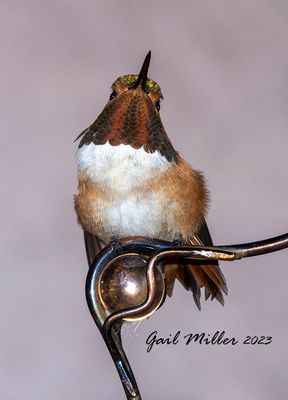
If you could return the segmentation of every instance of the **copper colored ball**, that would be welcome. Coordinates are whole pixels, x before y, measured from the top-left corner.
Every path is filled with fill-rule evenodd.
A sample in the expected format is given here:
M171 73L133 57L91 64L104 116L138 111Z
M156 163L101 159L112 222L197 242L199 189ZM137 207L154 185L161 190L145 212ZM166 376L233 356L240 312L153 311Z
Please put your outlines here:
M109 312L118 311L139 306L145 302L148 294L146 277L147 263L141 257L134 255L132 256L125 256L111 264L103 272L100 283L100 296L104 305ZM157 293L153 307L158 308L162 301L165 292L164 279L162 274L156 267L156 281ZM147 317L144 315L139 315L137 319Z

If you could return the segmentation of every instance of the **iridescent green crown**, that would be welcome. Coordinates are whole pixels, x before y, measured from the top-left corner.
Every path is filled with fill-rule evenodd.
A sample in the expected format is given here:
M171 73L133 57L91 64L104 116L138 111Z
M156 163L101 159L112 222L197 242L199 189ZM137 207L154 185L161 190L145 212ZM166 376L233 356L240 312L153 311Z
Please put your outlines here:
M121 83L129 85L129 86L134 84L137 81L138 75L136 75L128 74L130 75L126 75L122 76L119 78L118 79ZM161 90L158 84L154 81L148 78L147 78L145 86L148 91L151 92L158 93L156 92L161 92Z

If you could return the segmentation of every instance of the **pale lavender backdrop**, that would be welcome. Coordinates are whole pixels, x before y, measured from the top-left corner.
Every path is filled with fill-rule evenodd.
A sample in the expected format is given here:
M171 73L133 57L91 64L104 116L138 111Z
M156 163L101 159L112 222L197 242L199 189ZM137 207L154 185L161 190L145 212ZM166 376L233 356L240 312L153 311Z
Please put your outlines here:
M51 1L2 1L0 18L1 124L1 253L0 398L4 400L40 400L124 399L121 385L107 351L86 307L84 285L87 269L81 230L76 222L73 207L73 195L76 191L75 136L95 119L108 99L112 81L121 74L137 73L147 51L152 50L150 77L159 82L165 97L161 111L164 124L176 148L195 167L205 172L212 194L209 224L215 243L220 244L258 240L288 231L287 139L288 135L288 3L280 0L136 1L55 0ZM287 311L288 251L222 265L230 290L224 309L216 302L204 304L200 314L193 304L191 294L177 286L174 295L157 314L137 327L126 328L124 341L144 399L207 399L262 400L287 397L288 343ZM180 329L182 333L223 330L240 340L247 335L273 335L271 346L208 347L196 345L187 348L183 345L157 348L147 355L145 342L147 335L156 328L163 337Z

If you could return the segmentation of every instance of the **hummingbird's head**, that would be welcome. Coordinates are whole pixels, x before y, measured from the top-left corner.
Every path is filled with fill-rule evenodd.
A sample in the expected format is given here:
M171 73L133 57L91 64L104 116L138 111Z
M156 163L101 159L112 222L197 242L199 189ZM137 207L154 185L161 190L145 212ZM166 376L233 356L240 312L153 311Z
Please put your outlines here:
M110 98L100 115L92 125L78 136L84 135L80 143L79 147L92 142L97 145L109 142L110 145L115 146L122 144L129 145L135 149L143 148L146 152L151 153L158 151L170 161L176 160L178 156L169 139L162 124L159 113L160 107L160 102L163 97L159 85L154 81L149 79L147 75L151 57L150 50L146 56L139 75L125 75L120 77L113 83Z
M131 98L131 101L133 97L140 97L140 101L145 99L145 96L149 98L153 104L157 112L161 111L160 110L160 103L163 98L159 85L154 81L147 76L148 71L151 57L151 51L149 51L145 59L140 72L139 75L134 75L130 74L119 77L112 85L112 90L109 101L111 101L120 96L126 93L126 96L122 96L122 100Z

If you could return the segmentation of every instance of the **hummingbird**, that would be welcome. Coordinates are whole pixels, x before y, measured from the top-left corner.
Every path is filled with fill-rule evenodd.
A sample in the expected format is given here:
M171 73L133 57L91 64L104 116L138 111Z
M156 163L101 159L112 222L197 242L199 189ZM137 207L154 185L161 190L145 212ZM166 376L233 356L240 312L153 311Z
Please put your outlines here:
M116 238L132 236L142 236L170 241L180 241L186 245L209 246L213 245L206 221L209 197L205 181L202 173L192 168L179 154L174 148L165 130L160 117L160 107L163 96L159 85L147 76L151 55L149 51L138 75L125 75L118 78L112 85L112 89L108 103L95 121L74 140L82 137L76 155L78 167L78 193L75 197L75 208L78 220L84 231L88 261L91 262L103 247ZM185 289L191 290L196 305L200 309L201 288L205 288L205 299L216 299L224 305L223 293L227 294L226 282L217 262L194 261L184 262L177 262L164 265L164 271L167 295L172 296L175 279L178 279Z

